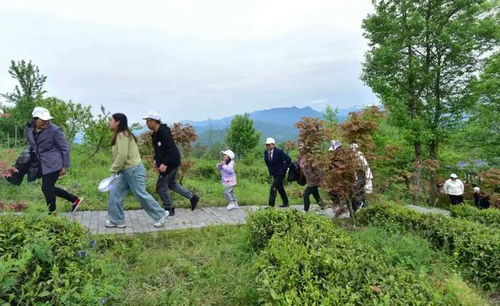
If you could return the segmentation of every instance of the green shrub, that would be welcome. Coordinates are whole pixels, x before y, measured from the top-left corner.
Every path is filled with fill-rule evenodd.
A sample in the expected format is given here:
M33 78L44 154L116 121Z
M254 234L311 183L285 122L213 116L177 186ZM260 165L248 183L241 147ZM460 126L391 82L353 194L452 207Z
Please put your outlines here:
M500 288L500 231L478 223L437 214L423 214L401 207L382 205L375 205L359 211L358 218L360 224L377 226L396 231L410 231L430 241L435 248L442 250L452 256L466 277L482 286L486 290Z
M450 209L452 217L460 218L481 223L489 227L496 228L500 228L500 209L486 209L480 210L472 206L468 205L457 205L459 206L454 206Z
M11 303L27 305L38 304L57 304L94 305L112 300L119 292L121 276L115 265L104 259L98 257L93 249L95 242L89 242L88 233L82 226L60 217L22 214L24 215L0 215L0 304Z
M267 246L268 241L272 238L273 235L282 236L290 231L292 226L300 226L307 225L312 226L317 225L318 218L310 214L305 214L297 210L290 210L285 213L275 209L261 209L258 211L250 215L247 219L247 226L250 231L249 237L251 245L257 250L260 250Z
M263 248L257 261L257 289L262 303L284 305L342 305L351 304L363 305L367 304L408 305L449 304L451 297L444 287L435 288L426 275L416 273L394 266L391 258L379 254L376 250L353 239L343 230L335 226L331 220L321 217L296 211L279 211L268 209L256 213L249 218L251 242L256 248Z

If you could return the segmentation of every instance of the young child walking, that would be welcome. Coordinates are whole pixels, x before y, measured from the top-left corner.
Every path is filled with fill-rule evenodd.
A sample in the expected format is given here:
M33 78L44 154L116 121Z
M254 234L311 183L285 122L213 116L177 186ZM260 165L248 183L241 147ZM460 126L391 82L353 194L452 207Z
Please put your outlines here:
M227 208L227 210L231 210L239 207L238 206L237 199L234 193L234 188L236 184L235 164L234 160L235 154L230 150L225 151L221 151L223 155L222 161L217 164L217 167L221 173L222 183L224 187L224 194L225 198L229 201Z

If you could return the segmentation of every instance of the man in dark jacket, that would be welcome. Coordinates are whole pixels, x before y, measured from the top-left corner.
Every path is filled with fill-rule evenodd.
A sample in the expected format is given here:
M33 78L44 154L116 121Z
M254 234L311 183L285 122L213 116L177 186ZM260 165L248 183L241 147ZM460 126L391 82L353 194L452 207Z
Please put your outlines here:
M286 174L289 166L291 162L291 158L283 151L275 147L275 142L273 138L266 138L266 149L264 152L264 159L268 169L270 175L273 179L270 190L269 199L269 205L274 208L277 194L278 191L282 199L283 203L280 207L288 207L289 203L287 195L283 185L283 181Z
M165 210L169 210L169 216L175 215L175 208L167 190L170 189L175 192L190 200L191 206L191 210L194 210L197 206L199 199L197 195L189 191L176 182L176 173L181 164L181 156L172 136L170 128L165 124L161 124L161 117L159 113L152 111L144 118L148 127L152 132L152 142L154 150L154 167L157 168L159 175L156 186L156 190L163 202Z
M72 212L75 212L83 200L82 199L60 188L54 186L60 176L65 175L70 165L70 147L61 129L50 122L52 118L49 111L42 107L36 107L32 113L33 120L30 125L29 123L25 132L27 140L34 153L40 167L42 176L42 189L49 209L49 213L53 213L56 208L56 196L67 200L72 203Z

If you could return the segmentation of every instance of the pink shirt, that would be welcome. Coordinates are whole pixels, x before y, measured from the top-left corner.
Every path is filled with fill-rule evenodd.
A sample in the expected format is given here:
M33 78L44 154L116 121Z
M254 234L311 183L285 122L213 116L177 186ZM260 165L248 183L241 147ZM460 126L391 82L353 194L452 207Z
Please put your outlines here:
M219 170L221 174L222 180L222 184L225 186L235 186L237 182L236 181L236 175L234 170L235 166L235 162L231 160L229 164L225 165L227 164L224 162L218 164L217 167Z

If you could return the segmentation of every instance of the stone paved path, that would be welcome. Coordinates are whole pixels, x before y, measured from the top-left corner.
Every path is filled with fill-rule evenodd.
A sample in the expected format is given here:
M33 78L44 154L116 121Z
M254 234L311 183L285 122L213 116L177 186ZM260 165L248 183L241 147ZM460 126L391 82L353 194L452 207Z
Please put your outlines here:
M248 214L264 206L240 206L240 208L229 211L224 207L209 207L199 208L194 211L183 208L176 208L176 212L175 216L168 217L164 227L160 228L153 227L154 221L146 214L144 210L129 210L125 211L126 228L106 228L105 224L107 213L106 211L78 211L73 214L69 213L60 214L65 216L69 219L75 220L87 228L94 234L127 234L151 232L204 227L205 226L226 224L231 225L244 224ZM321 213L325 215L333 216L333 211L331 207ZM319 213L319 206L315 205L311 205L311 211ZM303 205L293 205L289 208L303 210Z
M244 224L246 221L246 217L249 213L266 206L241 206L240 208L229 211L224 207L209 207L199 208L194 211L183 208L177 208L175 216L168 217L164 227L160 228L153 227L154 221L142 210L125 210L126 228L106 228L105 223L107 211L78 211L74 214L68 213L62 214L69 219L77 221L88 229L94 234L130 234L151 232L194 228L198 228L213 225L220 225L224 224L231 225ZM450 211L434 208L426 208L409 204L409 208L422 213L439 213L449 215ZM320 211L318 205L311 205L311 212L328 216L334 216L334 211L330 208ZM289 209L294 209L303 210L303 205L291 205ZM348 212L340 217L348 217Z
M418 212L425 213L437 213L450 216L449 215L451 214L450 211L442 209L436 208L429 208L413 205L408 205L407 207Z

